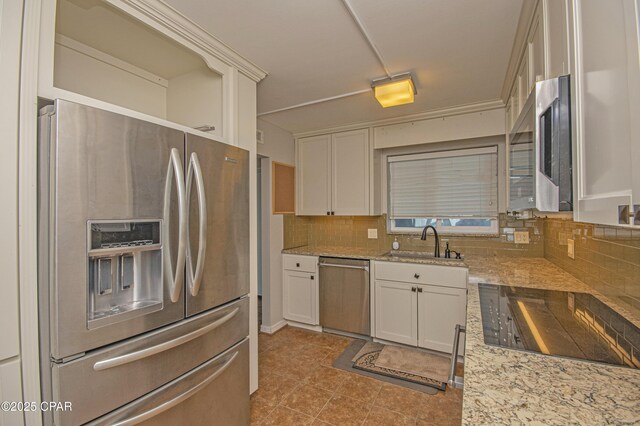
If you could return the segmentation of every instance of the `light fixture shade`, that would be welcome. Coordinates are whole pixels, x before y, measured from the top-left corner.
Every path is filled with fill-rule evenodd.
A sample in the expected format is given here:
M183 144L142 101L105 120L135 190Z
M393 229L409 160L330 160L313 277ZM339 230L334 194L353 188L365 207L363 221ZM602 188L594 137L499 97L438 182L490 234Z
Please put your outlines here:
M414 102L415 89L411 76L397 81L390 80L388 83L381 82L374 85L374 94L378 102L385 108Z

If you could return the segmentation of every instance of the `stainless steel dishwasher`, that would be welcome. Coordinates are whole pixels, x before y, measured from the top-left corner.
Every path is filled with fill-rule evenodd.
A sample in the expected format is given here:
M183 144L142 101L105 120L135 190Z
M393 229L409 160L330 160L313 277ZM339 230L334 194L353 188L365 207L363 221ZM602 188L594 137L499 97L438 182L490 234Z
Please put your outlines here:
M370 336L370 294L369 271L369 261L365 260L321 257L319 261L320 325L324 328L354 334Z

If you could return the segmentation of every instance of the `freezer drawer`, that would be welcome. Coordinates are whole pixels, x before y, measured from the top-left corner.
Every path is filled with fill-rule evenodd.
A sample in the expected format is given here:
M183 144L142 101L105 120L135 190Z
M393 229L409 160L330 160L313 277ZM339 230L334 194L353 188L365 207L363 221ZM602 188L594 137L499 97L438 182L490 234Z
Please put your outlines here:
M210 359L245 338L249 332L249 300L245 297L235 302L179 323L90 353L79 359L62 364L54 364L52 368L52 399L56 401L71 401L73 407L72 411L56 413L55 425L73 425L89 421L142 396L167 383Z
M188 425L192 426L207 425L249 425L249 345L247 339L215 358L149 394L91 423L92 426L113 425L130 425L163 426Z

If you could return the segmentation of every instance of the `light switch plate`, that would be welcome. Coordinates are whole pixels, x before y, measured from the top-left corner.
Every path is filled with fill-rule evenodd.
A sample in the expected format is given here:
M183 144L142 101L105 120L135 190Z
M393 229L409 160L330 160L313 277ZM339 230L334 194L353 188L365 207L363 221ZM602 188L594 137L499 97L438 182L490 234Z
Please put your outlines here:
M514 234L515 243L518 244L529 244L529 232L525 231L515 231Z
M368 238L371 239L377 239L378 237L377 233L377 229L368 229Z
M574 240L572 239L567 239L567 254L571 259L575 259Z

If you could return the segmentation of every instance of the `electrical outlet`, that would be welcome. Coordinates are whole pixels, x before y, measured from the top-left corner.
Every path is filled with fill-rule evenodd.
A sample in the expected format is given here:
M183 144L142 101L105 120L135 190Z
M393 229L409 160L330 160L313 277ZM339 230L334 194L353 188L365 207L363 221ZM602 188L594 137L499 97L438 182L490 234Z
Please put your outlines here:
M575 259L575 253L574 244L574 240L572 239L567 239L567 254L571 259Z
M371 239L376 239L378 238L377 229L368 229L368 238Z
M514 234L515 243L518 244L529 244L529 232L525 231L515 231Z

